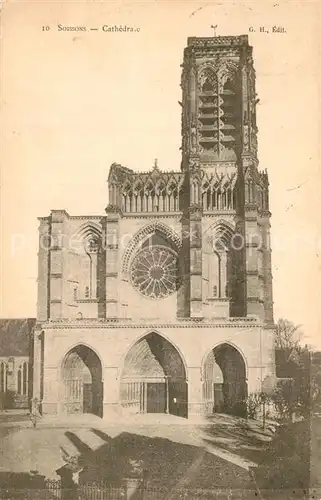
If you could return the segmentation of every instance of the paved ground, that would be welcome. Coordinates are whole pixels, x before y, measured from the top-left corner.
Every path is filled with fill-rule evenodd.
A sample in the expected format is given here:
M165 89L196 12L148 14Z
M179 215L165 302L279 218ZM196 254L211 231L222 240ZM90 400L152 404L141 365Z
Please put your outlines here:
M304 428L310 429L309 423L302 422L303 430L293 428L294 436L290 439L288 433L271 443L271 432L262 430L260 424L224 415L216 415L211 420L188 421L167 415L147 415L125 421L107 422L92 416L84 415L71 420L43 419L35 430L27 414L0 413L0 486L9 480L17 487L26 487L32 471L54 479L56 469L65 464L63 456L78 456L83 469L82 476L83 481L103 480L116 486L126 477L131 477L135 468L146 470L147 485L154 491L160 491L161 496L152 495L153 500L181 498L179 490L193 490L198 489L218 492L216 496L210 494L208 498L252 500L258 498L266 500L303 499L321 498L321 492L318 477L321 462L320 441L314 437L320 435L321 419L311 422L313 448L310 459L310 491L282 485L281 476L286 471L285 478L292 471L291 486L306 462L301 445L309 438L304 435ZM254 481L250 472L251 466L260 463L264 481L260 484L260 475L256 471ZM265 491L266 477L266 463L272 475L268 482L269 490ZM226 491L234 489L234 496L228 497ZM283 488L279 493L275 490L278 486Z
M151 487L164 488L169 491L174 488L227 488L250 489L256 488L249 473L249 467L256 464L270 438L268 434L263 432L256 423L250 429L246 421L226 416L217 416L210 421L191 422L175 417L163 415L148 415L116 423L105 422L93 416L81 416L71 421L65 421L54 419L45 419L34 429L28 415L6 416L0 415L0 434L2 441L0 456L0 476L5 477L10 472L23 480L24 474L34 471L49 478L57 477L55 473L56 469L65 464L63 457L67 455L77 455L84 467L83 478L88 481L105 480L113 484L119 484L122 478L131 475L135 466L146 471L146 478Z

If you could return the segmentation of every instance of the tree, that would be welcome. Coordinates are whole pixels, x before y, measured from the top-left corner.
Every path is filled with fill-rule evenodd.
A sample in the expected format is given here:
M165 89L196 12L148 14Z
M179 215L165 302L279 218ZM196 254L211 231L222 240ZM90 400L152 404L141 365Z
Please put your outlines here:
M319 351L312 354L311 365L311 394L313 409L316 413L321 413L321 352Z
M277 324L275 340L276 353L276 374L279 379L284 379L282 383L283 387L279 386L276 396L276 400L278 404L287 402L289 407L288 411L303 416L309 414L311 406L310 387L310 362L311 354L309 348L300 344L303 334L299 326L295 325L287 319L280 319ZM291 383L284 385L286 379L292 379Z
M285 361L289 361L291 359L296 359L298 354L301 350L300 341L303 335L300 329L300 325L295 325L290 321L286 319L280 318L278 321L276 330L275 339L275 348L283 352L284 353Z

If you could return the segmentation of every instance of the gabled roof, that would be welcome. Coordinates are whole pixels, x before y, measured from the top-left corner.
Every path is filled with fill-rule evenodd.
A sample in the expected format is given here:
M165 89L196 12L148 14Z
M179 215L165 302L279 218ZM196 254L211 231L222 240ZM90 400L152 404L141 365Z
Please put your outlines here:
M36 322L36 318L22 318L18 319L0 319L0 356L29 356L29 345L31 334Z

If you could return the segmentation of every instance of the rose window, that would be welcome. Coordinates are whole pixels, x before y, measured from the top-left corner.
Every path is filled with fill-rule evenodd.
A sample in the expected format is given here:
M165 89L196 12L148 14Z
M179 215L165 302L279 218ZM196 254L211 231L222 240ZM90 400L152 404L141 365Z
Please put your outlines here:
M168 247L155 246L150 248L140 251L134 258L131 268L131 280L134 287L142 294L151 298L161 298L166 297L177 290L178 282L178 271L177 256L175 252Z

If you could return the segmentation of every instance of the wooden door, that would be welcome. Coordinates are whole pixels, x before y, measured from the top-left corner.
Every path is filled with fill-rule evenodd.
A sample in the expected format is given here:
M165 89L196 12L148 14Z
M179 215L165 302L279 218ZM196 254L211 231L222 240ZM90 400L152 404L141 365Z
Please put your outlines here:
M168 384L169 395L168 399L169 405L169 413L180 417L187 418L187 384L185 380L173 380L169 379Z
M220 413L220 412L224 412L224 401L223 388L223 384L221 383L215 383L214 386L214 411Z
M86 413L91 413L93 412L92 389L92 384L84 383L83 386L83 412Z
M147 383L147 413L165 413L166 401L166 388L164 382L157 382L155 383Z

